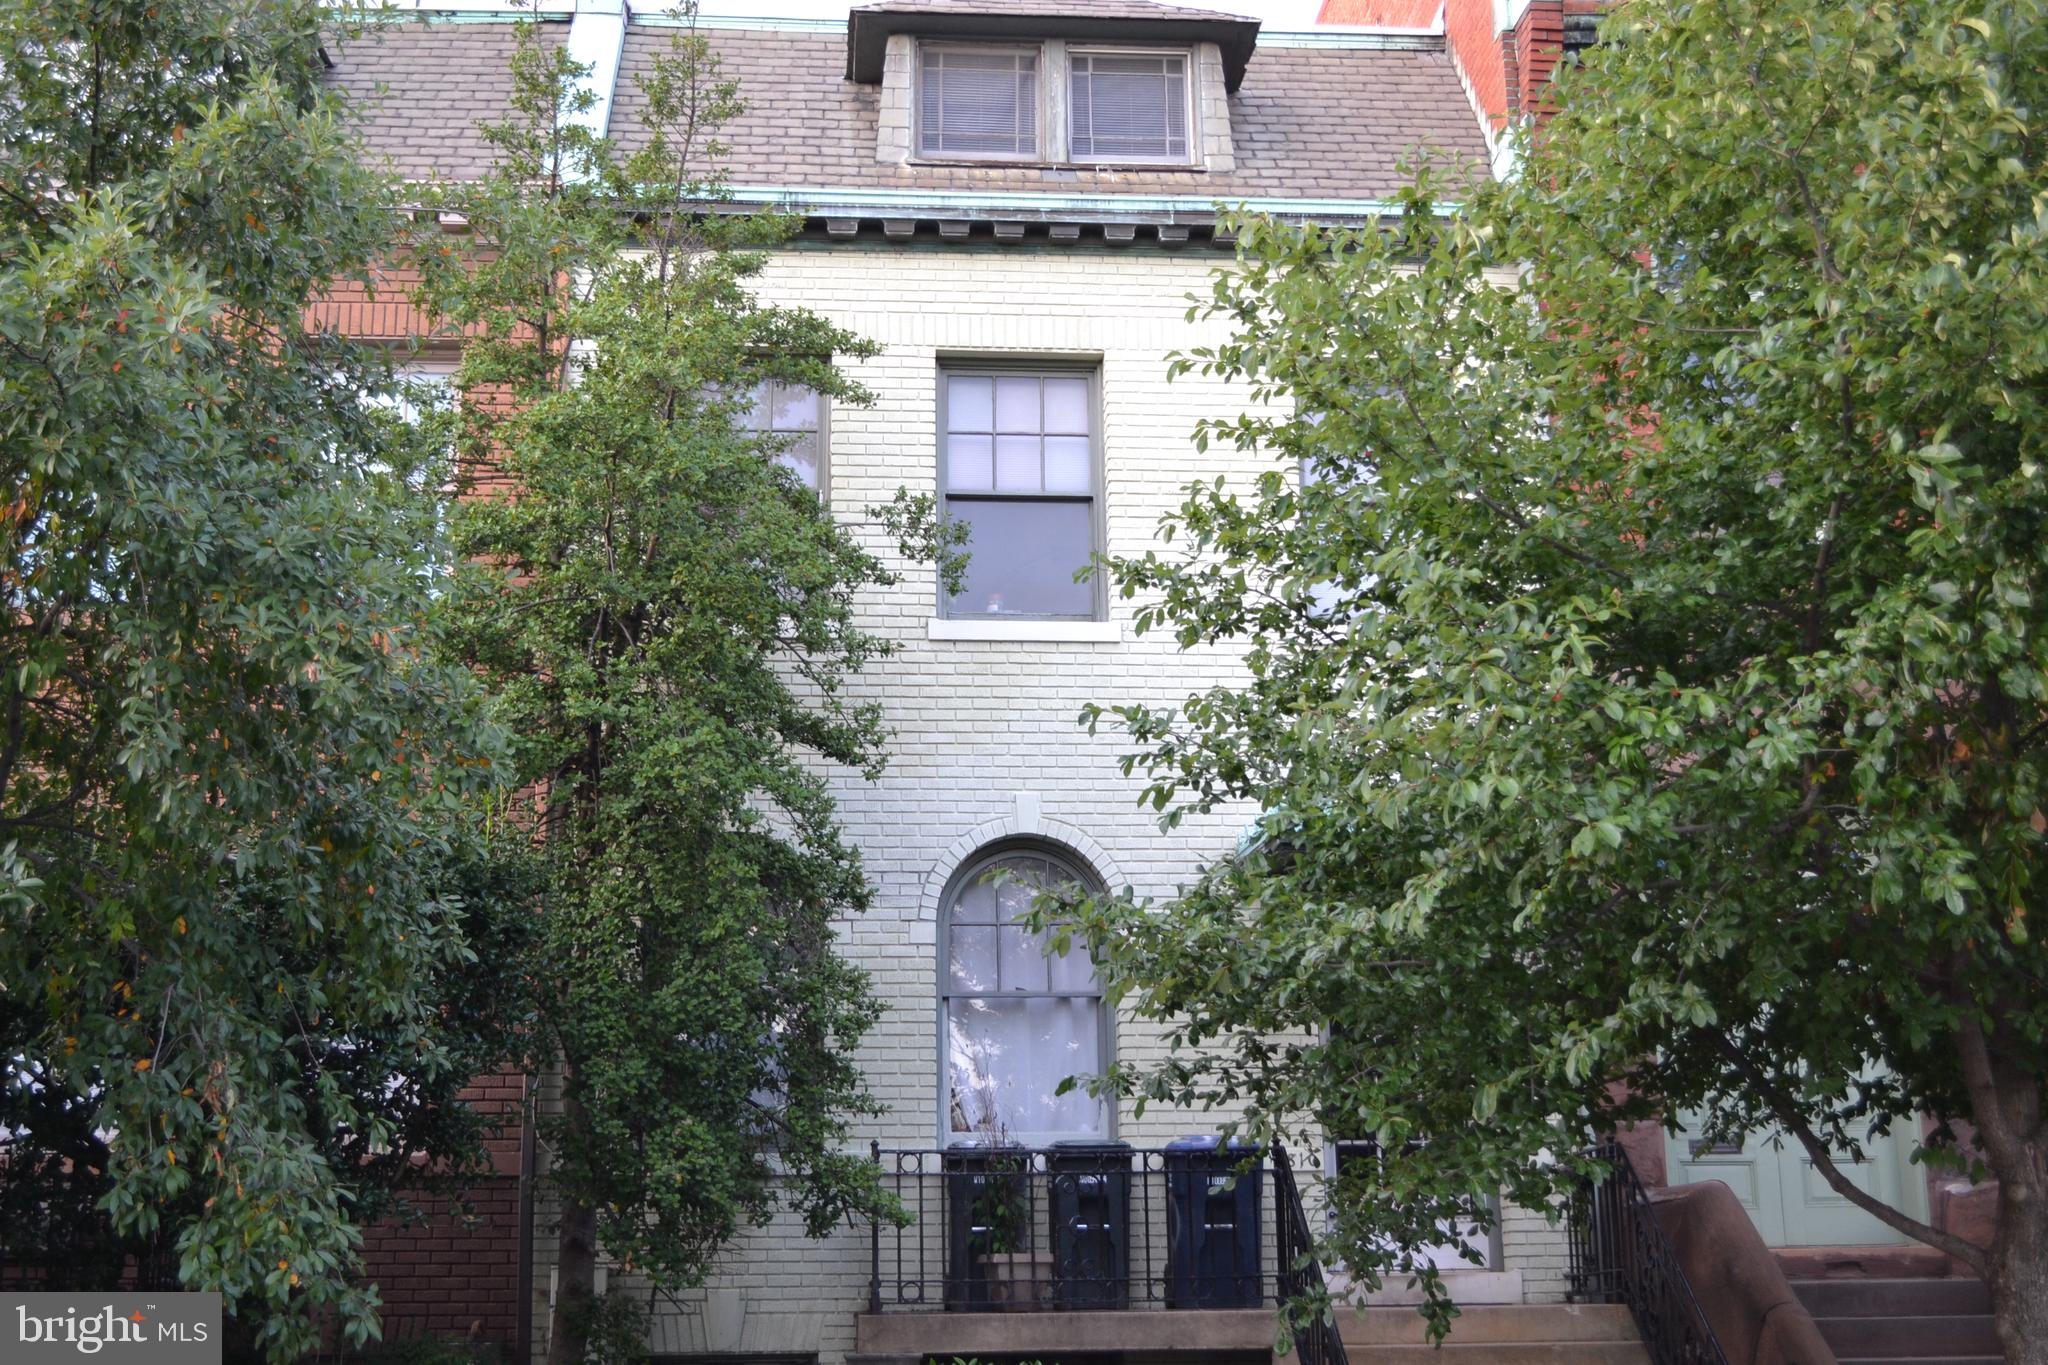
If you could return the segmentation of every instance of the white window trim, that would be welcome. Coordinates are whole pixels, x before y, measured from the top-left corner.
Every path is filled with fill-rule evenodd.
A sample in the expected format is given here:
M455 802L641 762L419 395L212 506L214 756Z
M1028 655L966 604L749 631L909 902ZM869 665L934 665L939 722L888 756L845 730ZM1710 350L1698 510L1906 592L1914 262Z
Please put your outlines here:
M1093 621L1050 619L952 618L934 617L927 621L927 639L936 642L991 641L996 642L1095 643L1122 643L1122 623L1113 620Z

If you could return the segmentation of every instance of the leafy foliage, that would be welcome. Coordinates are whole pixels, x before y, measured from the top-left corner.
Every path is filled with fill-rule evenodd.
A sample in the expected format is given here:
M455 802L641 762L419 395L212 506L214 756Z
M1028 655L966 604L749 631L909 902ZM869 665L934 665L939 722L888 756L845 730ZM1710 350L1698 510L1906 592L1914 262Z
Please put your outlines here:
M374 1333L375 1289L357 1283L359 1222L382 1211L411 1165L379 1147L412 1142L459 1165L477 1148L472 1121L445 1105L457 1085L509 1046L474 997L472 932L496 912L458 900L477 876L471 794L488 788L493 740L467 676L427 657L432 443L396 415L388 361L305 326L306 305L332 280L361 274L386 242L385 185L361 169L349 124L320 86L317 5L219 0L0 4L0 597L0 1124L8 1251L72 1253L60 1275L107 1276L129 1251L170 1256L183 1285L223 1291L246 1333L281 1356L312 1344L318 1314L337 1314L355 1341Z
M1164 908L1097 903L1085 926L1114 990L1143 1014L1171 1021L1182 1047L1115 1080L1151 1100L1242 1100L1260 1133L1312 1122L1384 1145L1384 1164L1339 1189L1335 1249L1357 1271L1406 1273L1445 1220L1485 1226L1485 1187L1535 1207L1579 1174L1578 1144L1619 1125L1695 1109L1712 1132L1777 1131L1821 1161L1934 1115L1922 1160L1990 1168L2007 1194L2000 1245L1987 1253L1886 1209L1880 1216L1990 1272L2011 1341L2048 1350L2044 1302L2048 1023L2041 858L2048 821L2048 434L2044 11L2038 3L1793 6L1773 0L1645 0L1609 20L1610 44L1559 83L1560 113L1529 146L1519 182L1476 190L1463 215L1440 220L1424 175L1397 223L1335 234L1243 221L1241 264L1199 309L1237 322L1235 340L1180 366L1250 380L1278 407L1203 432L1275 458L1255 489L1195 485L1166 529L1171 545L1111 566L1142 627L1246 644L1250 680L1167 708L1115 707L1165 818L1238 799L1263 808L1264 841Z
M517 745L517 775L544 799L539 845L547 901L540 953L542 1039L563 1067L563 1112L547 1128L564 1266L551 1348L555 1360L580 1360L590 1331L590 1276L597 1247L666 1288L701 1282L721 1247L787 1202L816 1236L851 1214L888 1206L867 1161L844 1150L848 1117L874 1108L849 1052L878 1013L865 976L835 953L833 917L864 908L870 895L856 852L842 837L826 781L832 768L878 772L885 736L875 707L846 699L844 681L884 652L853 620L855 595L892 582L884 567L776 457L789 438L754 433L740 420L757 384L773 379L851 403L867 397L832 362L873 348L813 314L759 303L748 284L793 225L721 210L714 132L739 106L702 39L685 27L640 79L652 140L626 156L580 126L573 62L524 34L515 61L512 118L486 131L499 160L486 178L442 191L485 246L465 255L429 235L417 244L427 303L468 336L462 365L463 451L473 494L454 518L458 551L473 563L450 602L453 647L495 688ZM901 529L930 533L915 505L898 502Z

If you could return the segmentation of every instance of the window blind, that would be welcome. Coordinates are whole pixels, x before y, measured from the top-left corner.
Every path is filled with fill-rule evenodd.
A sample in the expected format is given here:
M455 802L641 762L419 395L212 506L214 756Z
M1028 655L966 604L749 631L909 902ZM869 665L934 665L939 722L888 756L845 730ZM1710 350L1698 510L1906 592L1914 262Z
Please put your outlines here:
M1188 161L1189 147L1185 57L1177 55L1114 56L1076 53L1069 58L1069 118L1071 155L1078 160L1135 161Z

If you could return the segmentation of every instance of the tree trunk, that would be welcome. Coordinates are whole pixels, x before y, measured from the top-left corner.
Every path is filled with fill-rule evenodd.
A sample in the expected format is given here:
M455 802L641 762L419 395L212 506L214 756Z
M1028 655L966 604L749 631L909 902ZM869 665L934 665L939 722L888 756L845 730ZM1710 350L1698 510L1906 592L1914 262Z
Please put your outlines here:
M2029 1180L2019 1172L2001 1173L1995 1234L1990 1251L1987 1279L1993 1302L1996 1327L2008 1365L2048 1365L2048 1138L2037 1138L2022 1145L2034 1178Z
M596 1256L596 1212L574 1200L563 1203L557 1239L556 1289L550 1324L547 1365L582 1365L586 1352L589 1321L594 1299Z
M597 1211L576 1198L565 1195L560 1209L556 1248L556 1285L550 1321L546 1365L582 1365L588 1346L588 1331L594 1306L597 1253ZM584 1114L573 1075L566 1077L563 1120L573 1130L581 1127Z

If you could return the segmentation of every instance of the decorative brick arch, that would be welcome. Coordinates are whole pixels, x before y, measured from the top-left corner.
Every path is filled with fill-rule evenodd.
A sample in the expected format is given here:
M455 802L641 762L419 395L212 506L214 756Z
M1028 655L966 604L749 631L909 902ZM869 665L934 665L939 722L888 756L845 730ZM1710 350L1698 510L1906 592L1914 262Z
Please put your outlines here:
M1117 894L1129 885L1104 848L1083 830L1060 821L1040 817L1028 807L1015 814L983 822L955 838L928 873L919 902L916 919L922 940L935 929L947 887L961 868L989 845L1004 841L1035 842L1051 846L1070 855L1094 873L1108 893Z

